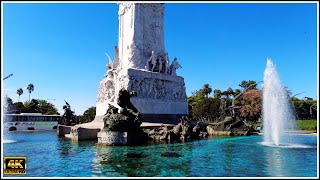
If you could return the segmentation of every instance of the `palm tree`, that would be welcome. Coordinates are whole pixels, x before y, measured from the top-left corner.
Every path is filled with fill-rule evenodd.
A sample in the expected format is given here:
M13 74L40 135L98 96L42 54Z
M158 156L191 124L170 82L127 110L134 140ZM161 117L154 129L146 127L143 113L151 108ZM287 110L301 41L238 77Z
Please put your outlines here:
M234 92L232 88L229 87L227 90L228 95L230 96L230 95L234 96Z
M241 90L239 89L235 89L234 93L234 97L241 93Z
M208 96L212 91L212 89L209 84L204 84L203 88L203 92L206 97L208 98Z
M20 87L17 91L17 93L19 96L18 102L20 102L20 97L23 93L23 89L21 88Z
M27 88L27 89L29 93L29 102L30 100L30 95L33 90L34 92L34 85L33 84L29 84Z
M219 97L220 99L222 94L221 90L217 89L215 89L214 92L214 97L219 99Z

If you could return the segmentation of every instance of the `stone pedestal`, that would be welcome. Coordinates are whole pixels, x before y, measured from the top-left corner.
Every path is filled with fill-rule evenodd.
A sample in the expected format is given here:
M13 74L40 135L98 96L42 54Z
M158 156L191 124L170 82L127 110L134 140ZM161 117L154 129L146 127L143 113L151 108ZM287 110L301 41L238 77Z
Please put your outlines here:
M65 134L65 137L72 140L76 141L89 140L96 140L97 138L97 134L101 129L103 126L103 124L99 123L88 123L84 124L72 126L69 134Z
M65 135L70 133L71 131L71 127L73 126L58 125L57 132L58 136L61 137L65 137Z
M127 134L128 136L127 132L109 131L101 130L97 135L98 139L98 143L108 145L127 145L128 143Z
M153 72L141 69L124 69L116 73L117 75L112 83L106 78L102 80L100 84L96 115L100 116L105 114L109 104L111 104L117 107L117 103L116 101L118 96L117 92L122 88L126 89L129 91L136 91L138 96L130 98L132 103L142 115L142 122L171 123L175 124L179 122L179 118L188 114L188 105L185 87L184 78L180 76L176 76L168 74ZM109 94L111 98L107 98ZM111 87L110 84L114 84Z

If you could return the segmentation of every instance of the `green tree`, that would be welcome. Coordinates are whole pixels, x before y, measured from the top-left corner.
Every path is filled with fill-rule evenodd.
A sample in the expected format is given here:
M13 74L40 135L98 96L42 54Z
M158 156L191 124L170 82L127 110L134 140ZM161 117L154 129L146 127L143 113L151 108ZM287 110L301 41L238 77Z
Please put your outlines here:
M23 89L21 88L20 87L17 91L17 93L19 96L18 102L20 102L20 97L23 93Z
M197 104L196 102L192 108L191 115L191 117L194 119L198 121L209 122L214 122L220 115L219 107L220 105L220 100L216 98L202 98Z
M211 94L212 90L212 89L209 84L204 84L203 89L202 87L202 91L207 98L208 98L209 94Z
M81 119L81 123L85 123L93 121L96 115L96 107L93 106L89 108L85 111L84 111L83 115Z
M14 103L13 103L11 108L11 112L16 113L21 113L25 112L25 108L26 109L23 103L21 102L16 102Z
M34 92L34 85L33 84L29 84L27 88L27 89L29 93L29 102L30 100L30 95L33 90Z
M244 80L238 85L243 88L243 90L247 89L248 90L254 89L256 89L256 85L257 87L256 82L257 81L250 80L248 81ZM248 89L247 88L248 88L250 89Z
M25 109L22 111L25 113L40 113L39 104L38 100L34 99L30 100L32 101L26 101L24 104Z
M235 89L234 93L234 97L241 93L241 90L239 89Z
M220 99L222 94L221 90L217 89L215 89L214 92L214 98Z
M43 114L50 115L58 114L59 116L59 112L58 111L53 104L50 103L45 100L38 100L38 104L39 102L38 106L39 112Z
M230 95L233 96L234 96L234 92L232 88L229 87L227 90L227 93L230 97Z
M199 103L200 103L201 100L205 98L205 96L203 92L202 93L202 89L198 90L197 90L191 93L193 94L189 97L188 98L188 108L189 114L191 117L192 118L193 118L192 114L193 110L193 107L197 105Z
M230 94L229 93L227 90L225 91L224 91L220 94L223 96L227 99L229 99Z
M291 101L293 108L293 110L297 119L305 120L310 119L314 119L312 118L317 117L317 109L315 105L317 102L316 100L306 100L294 99ZM312 106L313 104L315 106ZM311 109L311 113L310 111Z

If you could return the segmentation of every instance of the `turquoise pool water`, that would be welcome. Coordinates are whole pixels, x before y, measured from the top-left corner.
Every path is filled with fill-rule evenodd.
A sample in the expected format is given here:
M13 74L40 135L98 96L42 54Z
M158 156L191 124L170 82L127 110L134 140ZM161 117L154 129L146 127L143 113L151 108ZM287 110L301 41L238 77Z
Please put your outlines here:
M57 137L56 131L46 131L44 132L9 132L4 135L3 152L5 156L27 156L27 175L10 175L14 177L28 176L35 177L86 177L90 176L103 177L135 177L139 176L148 177L271 177L283 176L286 177L317 177L317 136L294 136L295 143L301 145L297 147L279 148L260 145L264 137L260 136L231 137L223 138L213 138L185 143L161 144L138 146L107 147L98 145L92 141L74 142ZM179 153L183 157L164 157L160 155L165 152L174 152ZM143 157L139 158L125 157L129 153L142 153Z

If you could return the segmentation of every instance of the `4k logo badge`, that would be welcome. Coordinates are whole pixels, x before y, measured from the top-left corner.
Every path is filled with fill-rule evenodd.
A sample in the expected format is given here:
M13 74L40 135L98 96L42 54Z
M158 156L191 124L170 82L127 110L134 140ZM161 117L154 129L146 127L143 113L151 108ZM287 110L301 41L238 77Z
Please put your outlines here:
M16 156L18 157L4 157L4 174L26 174L26 157L20 157Z

